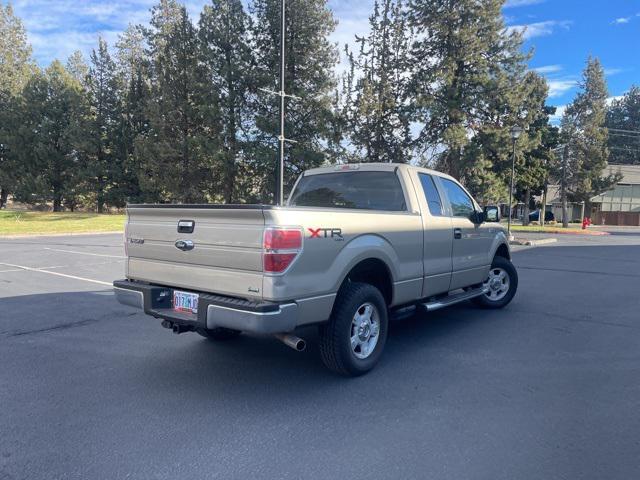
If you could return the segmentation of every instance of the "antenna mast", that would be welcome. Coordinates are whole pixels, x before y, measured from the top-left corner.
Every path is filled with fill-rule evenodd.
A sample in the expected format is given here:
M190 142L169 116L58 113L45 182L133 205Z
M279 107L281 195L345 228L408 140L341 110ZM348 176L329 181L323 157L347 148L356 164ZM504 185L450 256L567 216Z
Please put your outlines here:
M296 143L295 141L285 137L285 99L287 97L299 100L300 98L296 96L285 93L285 74L286 60L285 56L286 36L286 0L281 0L281 21L280 66L280 90L277 92L263 88L258 89L269 94L280 97L280 133L278 138L279 142L279 154L276 172L275 202L277 206L282 206L284 202L284 152L285 142Z

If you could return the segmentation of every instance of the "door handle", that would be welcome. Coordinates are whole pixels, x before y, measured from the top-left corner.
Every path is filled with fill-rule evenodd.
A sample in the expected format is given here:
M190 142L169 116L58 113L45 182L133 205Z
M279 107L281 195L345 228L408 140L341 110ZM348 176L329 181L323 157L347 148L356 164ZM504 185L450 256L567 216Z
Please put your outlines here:
M454 239L462 239L462 230L459 228L455 228L454 231Z

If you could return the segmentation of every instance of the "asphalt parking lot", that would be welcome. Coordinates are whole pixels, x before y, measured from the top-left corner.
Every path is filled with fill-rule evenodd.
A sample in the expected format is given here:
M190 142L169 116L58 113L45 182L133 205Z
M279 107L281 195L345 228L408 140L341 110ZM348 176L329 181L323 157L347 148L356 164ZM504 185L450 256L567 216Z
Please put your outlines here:
M326 479L640 479L640 231L619 231L608 237L564 238L551 246L519 249L513 255L520 274L520 289L513 303L503 311L486 312L467 305L393 321L384 360L369 376L348 380L329 373L320 362L313 329L302 332L311 342L307 351L298 354L272 339L243 336L229 343L213 344L194 334L173 335L154 320L116 303L108 285L123 275L124 261L120 235L1 239L0 249L0 479L245 479L249 478Z

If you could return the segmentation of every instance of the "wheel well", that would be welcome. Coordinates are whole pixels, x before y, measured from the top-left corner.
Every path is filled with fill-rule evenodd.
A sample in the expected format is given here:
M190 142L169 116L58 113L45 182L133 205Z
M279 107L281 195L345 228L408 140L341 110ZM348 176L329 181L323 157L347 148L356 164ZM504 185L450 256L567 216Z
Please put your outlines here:
M501 244L498 248L495 254L495 256L499 256L508 259L506 260L510 260L510 256L508 247L504 244Z
M383 296L387 305L391 304L393 293L392 279L391 274L386 264L381 260L374 258L370 258L360 262L352 268L345 278L341 286L346 284L347 281L367 283L374 286L379 289Z

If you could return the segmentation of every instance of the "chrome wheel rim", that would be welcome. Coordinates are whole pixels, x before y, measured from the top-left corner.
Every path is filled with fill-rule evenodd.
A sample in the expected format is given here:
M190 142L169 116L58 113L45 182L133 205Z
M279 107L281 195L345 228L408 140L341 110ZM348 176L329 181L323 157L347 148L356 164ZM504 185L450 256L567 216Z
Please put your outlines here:
M372 354L378 342L380 331L380 319L378 311L374 305L370 303L363 303L356 311L353 317L351 327L351 337L350 342L352 351L356 358L361 359L366 359Z
M485 296L492 301L500 301L507 295L510 285L510 278L508 273L503 268L492 268L487 279L483 285L488 290Z

